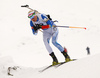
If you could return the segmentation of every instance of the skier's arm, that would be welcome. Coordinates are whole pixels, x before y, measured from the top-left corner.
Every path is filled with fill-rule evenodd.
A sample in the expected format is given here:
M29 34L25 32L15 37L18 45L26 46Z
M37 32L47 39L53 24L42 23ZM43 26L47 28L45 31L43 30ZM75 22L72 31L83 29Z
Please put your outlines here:
M48 24L46 25L44 25L40 28L42 29L46 29L52 27L53 23L47 16L42 14L41 16L43 20Z
M30 25L33 33L35 35L37 35L37 31L34 30L34 26L32 22L33 21L30 21Z

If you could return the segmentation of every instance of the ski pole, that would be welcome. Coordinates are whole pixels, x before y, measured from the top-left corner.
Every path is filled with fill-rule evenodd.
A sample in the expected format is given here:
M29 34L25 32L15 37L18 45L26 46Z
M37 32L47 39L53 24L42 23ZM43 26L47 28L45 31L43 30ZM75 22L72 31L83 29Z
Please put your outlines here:
M70 28L74 28L85 29L86 31L86 28L84 27L79 27L67 26L52 26L55 27L59 27Z
M23 5L20 7L25 7L31 10L33 10L33 9L28 6L30 5ZM43 32L43 31L39 29L39 31ZM35 10L34 10L34 11L39 12Z
M25 7L31 10L34 10L28 6L30 5L23 5L20 7Z
M70 28L74 28L85 29L86 31L86 28L84 27L79 27L67 26L52 26L55 27L59 27ZM31 10L33 10L33 9L28 6L30 5L23 5L20 7L25 7ZM34 11L38 12L39 13L38 11L34 10Z

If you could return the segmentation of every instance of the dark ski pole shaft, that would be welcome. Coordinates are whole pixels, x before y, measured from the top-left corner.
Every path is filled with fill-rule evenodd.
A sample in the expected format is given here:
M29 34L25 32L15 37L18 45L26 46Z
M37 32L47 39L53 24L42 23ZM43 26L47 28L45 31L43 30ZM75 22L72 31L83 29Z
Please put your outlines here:
M31 10L34 10L28 6L30 5L23 5L20 7L25 7Z

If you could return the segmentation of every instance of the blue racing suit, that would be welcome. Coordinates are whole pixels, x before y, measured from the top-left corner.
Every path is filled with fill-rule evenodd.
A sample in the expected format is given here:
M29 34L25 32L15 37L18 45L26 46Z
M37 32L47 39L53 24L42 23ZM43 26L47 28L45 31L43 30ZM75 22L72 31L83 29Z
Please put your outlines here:
M34 30L34 26L37 24L39 24L43 26L50 25L48 26L50 27L43 29L43 40L46 48L50 55L53 51L50 45L49 44L50 38L52 38L52 42L55 47L57 47L62 53L64 50L64 49L57 41L58 33L58 29L55 27L52 26L55 25L53 21L48 19L48 17L44 14L37 14L37 21L35 22L34 23L31 19L30 21L30 25L32 29L33 34L36 35L37 33L38 32ZM43 27L43 28L44 28L45 27Z

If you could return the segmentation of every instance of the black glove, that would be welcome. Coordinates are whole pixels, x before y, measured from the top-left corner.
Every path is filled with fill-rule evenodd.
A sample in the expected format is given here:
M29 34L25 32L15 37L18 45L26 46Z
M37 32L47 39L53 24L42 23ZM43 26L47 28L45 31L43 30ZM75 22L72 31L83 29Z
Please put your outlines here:
M34 27L35 32L36 31L41 28L41 25L40 24L36 24Z

